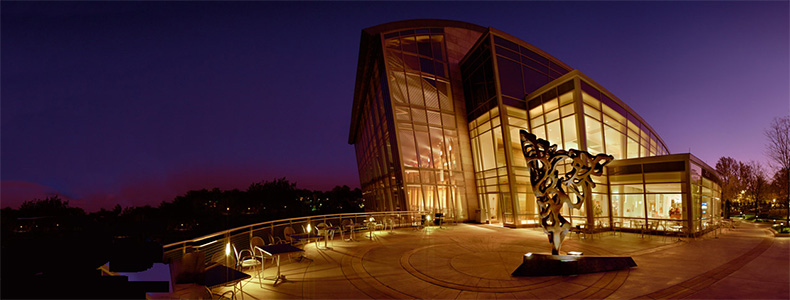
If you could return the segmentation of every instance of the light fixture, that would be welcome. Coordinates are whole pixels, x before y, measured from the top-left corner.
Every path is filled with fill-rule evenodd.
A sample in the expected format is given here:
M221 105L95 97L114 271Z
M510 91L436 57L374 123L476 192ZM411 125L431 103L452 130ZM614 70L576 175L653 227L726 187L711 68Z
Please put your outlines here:
M531 251L530 253L527 253L523 256L528 257L532 256L532 255Z
M307 228L306 229L308 234L310 233L312 228L311 229L311 224L307 224Z
M227 243L225 248L225 252L226 256L229 256L230 255L231 247L230 243Z
M374 217L370 217L369 220L370 222L374 222L375 221Z
M569 255L579 256L583 255L583 252L573 251L568 252Z

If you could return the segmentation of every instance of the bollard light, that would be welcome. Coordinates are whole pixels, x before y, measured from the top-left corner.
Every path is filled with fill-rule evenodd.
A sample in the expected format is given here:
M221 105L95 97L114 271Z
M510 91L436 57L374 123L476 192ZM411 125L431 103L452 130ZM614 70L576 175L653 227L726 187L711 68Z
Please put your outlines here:
M312 228L311 229L311 224L308 224L306 229L308 234L310 233Z
M225 252L226 256L229 256L230 255L231 247L230 243L227 243L225 248Z

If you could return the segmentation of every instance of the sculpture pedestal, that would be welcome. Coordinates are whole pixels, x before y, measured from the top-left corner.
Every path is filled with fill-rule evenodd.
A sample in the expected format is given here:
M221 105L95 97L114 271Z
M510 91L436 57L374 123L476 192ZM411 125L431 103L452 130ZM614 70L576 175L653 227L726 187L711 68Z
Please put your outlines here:
M554 255L527 253L523 258L522 264L510 275L515 276L558 276L613 271L637 266L631 257L603 257L568 255Z

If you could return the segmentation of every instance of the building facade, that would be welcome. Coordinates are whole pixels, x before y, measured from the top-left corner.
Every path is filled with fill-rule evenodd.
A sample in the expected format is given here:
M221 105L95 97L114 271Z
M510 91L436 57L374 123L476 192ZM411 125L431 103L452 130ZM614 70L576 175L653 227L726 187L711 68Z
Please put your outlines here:
M563 208L573 223L604 229L614 227L635 229L661 226L660 230L680 226L690 232L702 231L719 216L720 189L715 171L690 154L671 155L662 139L638 114L610 92L582 73L532 45L499 30L456 21L438 20L407 20L376 26L362 30L349 140L355 147L361 184L367 209L378 211L415 210L435 212L459 220L470 220L512 227L535 226L539 223L538 210L529 182L529 173L521 148L518 131L524 129L565 149L579 149L612 155L616 158L601 177L592 178L597 183L592 199L579 210Z

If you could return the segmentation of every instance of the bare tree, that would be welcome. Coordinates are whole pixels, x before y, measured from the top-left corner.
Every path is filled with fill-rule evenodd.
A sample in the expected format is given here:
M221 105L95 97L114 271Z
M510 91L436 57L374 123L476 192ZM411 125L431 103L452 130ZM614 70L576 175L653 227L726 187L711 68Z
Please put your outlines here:
M767 148L769 158L779 165L779 169L790 169L790 116L785 116L783 117L777 117L773 119L769 128L765 130L765 134L769 141Z
M746 194L750 201L753 201L755 207L759 209L766 196L769 191L769 182L766 177L764 168L758 162L752 161L750 163L741 165L741 175L746 185Z
M788 209L787 212L787 220L790 225L790 116L778 117L773 119L769 128L765 130L765 134L769 142L767 146L768 156L778 165L779 169L773 179L773 186L782 190L777 192L778 195L783 196Z
M724 201L724 207L725 217L729 218L729 212L732 201L736 199L740 195L740 191L744 189L745 182L740 178L739 173L740 165L738 161L730 157L721 157L716 164L716 171L720 174L722 193L721 197Z

